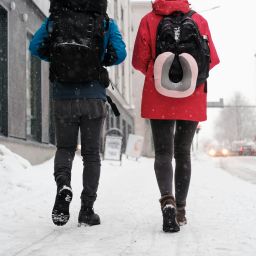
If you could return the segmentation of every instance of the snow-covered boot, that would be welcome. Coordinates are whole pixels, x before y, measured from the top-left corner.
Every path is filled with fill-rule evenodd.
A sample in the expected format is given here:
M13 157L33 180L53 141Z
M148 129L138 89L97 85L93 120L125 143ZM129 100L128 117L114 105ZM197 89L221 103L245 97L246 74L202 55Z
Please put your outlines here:
M79 214L78 220L78 224L79 226L84 225L90 225L88 226L99 225L100 223L100 219L99 215L95 213L93 207L89 207L82 204Z
M186 213L185 207L177 207L177 213L176 218L179 225L180 226L186 225L187 224Z
M66 224L68 221L70 217L69 208L69 206L72 200L73 195L71 187L65 185L60 189L57 192L57 193L54 206L52 212L52 220L54 224L58 226L62 226Z
M163 218L163 231L166 232L176 232L180 231L180 228L177 222L176 217L176 204L173 196L169 195L165 195L167 196L163 196L160 200Z

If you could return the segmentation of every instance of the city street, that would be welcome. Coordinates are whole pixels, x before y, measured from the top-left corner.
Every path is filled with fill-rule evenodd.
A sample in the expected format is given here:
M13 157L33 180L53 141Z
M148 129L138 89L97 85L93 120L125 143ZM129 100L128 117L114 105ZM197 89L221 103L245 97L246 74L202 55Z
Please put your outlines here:
M241 12L241 6L222 0L201 1L197 0L30 0L0 0L0 256L256 256L256 46L255 17L256 1L251 1L245 12ZM175 206L179 207L177 222L181 223L184 204L188 223L175 233L164 233L165 227L175 223ZM172 154L177 160L178 173L175 177L175 159L173 159L173 175L177 183L177 206L172 197L171 184L171 158ZM98 216L94 212L100 216L100 225L90 226L78 225L82 191L83 203L79 223L99 224ZM161 207L161 200L164 216L164 227ZM191 151L191 167L188 159ZM97 196L94 206L95 192ZM70 184L71 164L72 175Z
M256 156L241 156L239 157L225 157L217 158L215 159L216 163L216 165L233 175L240 178L240 179L244 180L253 184L256 184Z
M93 227L77 227L77 219L80 206L82 163L80 156L76 156L74 163L72 185L74 192L74 198L71 205L71 219L65 227L55 227L51 221L51 212L54 201L56 190L52 174L53 160L31 168L28 163L2 148L0 166L1 177L0 186L1 227L0 232L0 256L20 256L31 255L35 256L70 255L74 256L87 255L93 256L140 255L213 256L254 256L256 249L256 220L255 216L256 204L255 194L256 186L221 169L220 165L237 167L247 163L246 168L251 170L255 164L254 159L242 158L218 159L199 154L193 155L193 174L187 208L188 225L182 227L180 233L170 234L162 233L162 222L159 201L159 194L154 175L153 164L153 159L141 158L138 162L131 160L124 159L121 167L118 162L103 162L101 181L95 211L101 215L102 225Z

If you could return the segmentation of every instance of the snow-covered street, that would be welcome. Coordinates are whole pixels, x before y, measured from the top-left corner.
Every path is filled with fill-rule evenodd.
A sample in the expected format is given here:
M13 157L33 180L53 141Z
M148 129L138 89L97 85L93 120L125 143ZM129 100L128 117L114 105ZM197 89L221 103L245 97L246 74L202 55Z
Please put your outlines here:
M253 184L256 184L256 157L254 156L239 156L237 157L217 158L216 161L218 166L224 169L228 172L244 180Z
M153 159L142 158L138 162L131 160L124 159L122 166L117 163L102 162L102 173L98 198L95 207L96 212L101 216L102 224L94 227L77 227L77 219L80 206L80 199L82 167L81 157L77 155L74 163L72 185L74 192L74 198L71 205L71 219L65 227L57 227L52 224L51 213L56 191L52 173L53 169L53 160L47 162L42 165L33 167L4 148L0 148L0 217L1 221L0 230L0 256L20 256L24 255L39 256L63 256L70 255L75 256L86 255L93 256L142 255L211 256L253 256L256 252L256 197L256 186L231 175L216 167L216 161L204 155L193 155L193 172L187 210L188 225L182 227L180 232L173 234L163 233L160 206L158 202L159 194L154 175L153 164Z

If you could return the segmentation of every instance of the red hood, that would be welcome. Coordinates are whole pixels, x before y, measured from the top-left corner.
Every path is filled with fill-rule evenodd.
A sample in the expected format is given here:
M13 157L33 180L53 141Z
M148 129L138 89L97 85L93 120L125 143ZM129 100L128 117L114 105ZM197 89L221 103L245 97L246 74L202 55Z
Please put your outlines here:
M168 15L176 11L180 11L185 13L189 11L190 9L189 4L187 0L155 0L153 4L153 9L156 14L161 15Z

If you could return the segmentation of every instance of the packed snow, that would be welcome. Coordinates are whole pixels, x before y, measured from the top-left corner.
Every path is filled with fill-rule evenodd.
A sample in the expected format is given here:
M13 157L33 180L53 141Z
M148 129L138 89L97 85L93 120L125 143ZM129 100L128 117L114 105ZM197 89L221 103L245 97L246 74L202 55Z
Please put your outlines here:
M95 205L96 212L101 216L102 224L94 227L77 227L77 220L80 204L80 193L82 189L82 161L80 156L76 155L73 167L72 185L74 193L74 198L71 204L71 219L65 227L55 227L51 221L51 212L55 197L56 188L53 177L53 159L41 165L32 166L25 160L9 151L5 146L0 146L0 249L0 256L20 256L24 255L39 256L64 256L68 255L77 256L85 255L94 256L134 255L183 256L239 256L243 255L254 256L256 252L256 197L256 186L231 175L215 165L216 161L202 154L193 154L192 167L192 178L187 209L188 224L181 228L180 232L172 234L163 232L158 190L153 168L153 159L141 158L138 162L124 157L121 167L118 162L102 161L102 173L97 201Z

